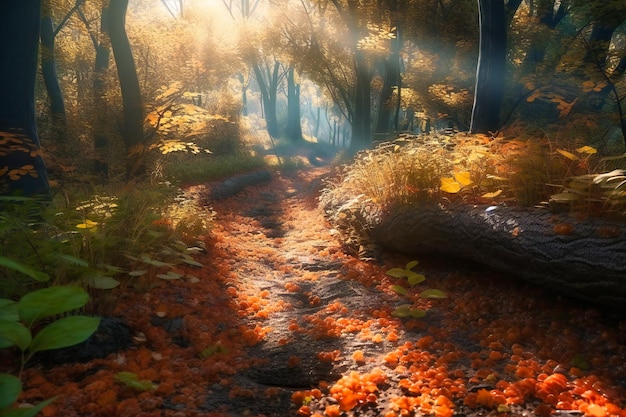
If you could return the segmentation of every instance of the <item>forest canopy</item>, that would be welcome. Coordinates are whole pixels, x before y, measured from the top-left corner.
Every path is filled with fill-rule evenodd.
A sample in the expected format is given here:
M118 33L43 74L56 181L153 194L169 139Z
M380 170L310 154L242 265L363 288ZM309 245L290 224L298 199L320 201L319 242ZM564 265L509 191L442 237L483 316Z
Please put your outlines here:
M606 156L623 154L626 120L624 108L626 56L626 7L622 1L493 0L428 2L419 0L357 1L254 0L211 2L204 0L43 0L37 17L33 15L40 2L32 1L21 9L9 4L3 6L5 40L18 30L32 35L14 53L31 50L31 62L17 59L2 67L4 106L0 109L3 133L0 172L6 192L21 189L14 181L46 177L38 154L39 138L44 145L48 169L56 176L70 171L105 178L162 175L181 152L210 155L239 152L246 143L319 142L354 150L371 147L373 141L387 139L402 131L422 133L447 129L492 134L507 130L510 136L593 146ZM28 120L12 116L10 109L27 108L34 97L35 105ZM26 88L36 82L35 97ZM40 33L40 48L34 38ZM32 71L21 71L26 64Z

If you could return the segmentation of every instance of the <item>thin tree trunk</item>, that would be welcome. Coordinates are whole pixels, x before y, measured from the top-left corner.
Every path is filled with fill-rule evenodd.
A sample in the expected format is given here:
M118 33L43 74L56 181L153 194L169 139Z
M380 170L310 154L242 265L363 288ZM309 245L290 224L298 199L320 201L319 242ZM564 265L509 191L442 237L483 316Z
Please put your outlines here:
M368 67L366 59L362 51L356 50L354 60L356 77L354 98L355 96L354 114L352 122L352 128L351 151L353 152L370 147L372 142L371 113L371 74Z
M300 85L295 82L294 68L293 64L288 68L287 81L288 104L287 127L287 138L292 142L298 142L302 140L301 116L299 99L300 97Z
M261 93L261 98L263 103L264 115L266 122L266 128L269 134L273 139L279 136L277 116L276 113L276 102L280 62L276 61L271 72L268 68L267 75L267 79L264 77L260 67L258 64L254 64L253 68Z
M143 126L144 112L138 79L134 60L125 27L125 18L128 4L128 0L110 0L108 19L108 31L115 60L122 94L124 116L122 134L127 153L126 170L127 177L130 179L145 173L143 141Z
M110 59L110 48L107 29L108 25L108 7L102 7L101 23L100 28L104 39L95 42L96 54L94 68L94 91L93 89L95 107L97 110L94 133L94 149L95 153L94 168L94 173L105 181L109 179L109 166L107 152L110 142L109 135L110 131L105 97L106 87L105 81Z
M53 140L58 144L66 143L67 125L66 114L64 100L61 88L59 82L56 68L55 49L55 32L52 17L49 10L49 5L48 3L44 13L42 16L40 33L41 41L41 61L42 73L49 101ZM69 150L63 148L63 153Z
M376 128L376 133L388 133L393 125L397 131L397 101L393 101L393 88L397 87L399 91L400 83L400 52L401 42L399 29L396 26L396 38L391 41L391 51L389 56L384 61L384 70L383 85L381 93L378 117ZM395 119L392 124L391 113L395 106L394 113Z

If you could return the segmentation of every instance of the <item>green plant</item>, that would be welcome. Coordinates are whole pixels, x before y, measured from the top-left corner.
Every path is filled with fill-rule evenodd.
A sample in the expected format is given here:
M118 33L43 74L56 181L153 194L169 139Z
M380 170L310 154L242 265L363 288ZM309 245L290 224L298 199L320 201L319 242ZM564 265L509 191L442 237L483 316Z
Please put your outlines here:
M392 268L386 271L386 275L396 278L402 279L406 278L408 284L412 287L424 281L426 278L423 274L415 273L412 269L416 267L419 262L415 260L408 263L405 268ZM426 316L426 311L407 303L398 306L392 313L393 317L406 318L408 317L419 318ZM447 298L447 294L441 290L435 289L427 289L419 293L419 298L438 299ZM389 287L398 294L404 296L408 296L408 290L403 286L395 284Z
M76 315L54 319L54 317L80 309L87 304L89 297L85 290L79 287L63 286L52 286L27 293L18 302L8 299L0 299L0 348L17 347L21 353L20 366L18 377L0 372L0 416L34 416L55 398L49 399L30 409L15 409L11 406L16 402L21 391L21 375L25 365L36 352L73 346L84 341L96 331L100 322L99 318ZM4 262L4 266L15 266L10 262ZM23 267L18 264L17 269L24 271Z
M190 184L200 184L237 174L247 172L265 167L265 163L262 157L258 156L253 156L246 152L241 152L231 155L224 155L214 156L186 154L174 155L163 161L160 168L161 176L167 179L179 183Z
M126 371L118 372L114 377L115 381L119 382L123 384L127 387L140 392L149 391L157 388L158 384L155 383L149 380L143 380L139 379L138 375L134 373Z
M86 284L95 289L109 289L124 279L126 284L135 284L137 278L152 270L157 270L156 277L167 280L178 279L184 276L174 269L180 264L202 267L192 256L198 249L187 244L183 240L191 242L209 230L213 213L195 204L195 200L174 192L175 188L164 184L141 190L128 190L115 197L98 195L81 202L75 211L80 217L68 215L66 222L73 223L76 231L69 240L75 251L92 266L101 270L115 274L115 280L103 274L89 276Z
M85 306L89 300L89 296L83 288L71 286L52 286L33 291L25 295L17 302L7 299L0 299L0 348L17 347L21 352L21 358L20 375L25 364L39 351L68 347L82 342L94 333L100 322L100 318L77 315L73 315L53 320L56 316L77 310ZM44 325L42 321L47 318L50 322Z
M53 397L39 403L31 408L14 408L12 407L17 401L22 389L22 385L20 379L12 375L0 373L0 416L5 417L34 417L46 406L55 400L57 397Z

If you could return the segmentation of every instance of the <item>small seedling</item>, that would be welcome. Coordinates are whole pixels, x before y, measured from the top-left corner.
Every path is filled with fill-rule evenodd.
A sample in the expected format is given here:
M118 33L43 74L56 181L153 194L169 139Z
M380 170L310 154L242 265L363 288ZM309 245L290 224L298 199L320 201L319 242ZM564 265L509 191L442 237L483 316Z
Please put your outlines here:
M411 287L424 281L426 278L423 274L415 273L412 269L416 267L419 262L415 260L408 263L405 268L392 268L386 271L386 275L396 278L406 278ZM408 317L419 318L426 316L426 311L415 307L411 304L402 304L395 309L392 313L393 317L406 318ZM443 291L436 289L429 289L422 291L419 295L420 298L438 299L447 298L447 294ZM407 288L400 285L391 285L390 288L391 289L398 294L404 296L408 293Z

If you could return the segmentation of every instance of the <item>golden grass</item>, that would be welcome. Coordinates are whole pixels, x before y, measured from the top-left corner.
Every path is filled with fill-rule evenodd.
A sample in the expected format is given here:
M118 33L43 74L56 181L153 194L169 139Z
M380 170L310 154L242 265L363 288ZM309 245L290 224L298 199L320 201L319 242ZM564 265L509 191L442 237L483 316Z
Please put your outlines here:
M626 156L607 158L600 157L594 148L577 144L560 143L542 138L516 139L505 137L493 138L486 135L471 135L460 133L453 136L439 135L402 135L394 141L382 143L374 149L361 152L350 165L344 166L339 182L329 185L322 195L321 202L326 207L341 207L351 200L383 210L398 204L418 204L428 201L450 201L477 204L503 204L523 206L556 204L559 208L600 212L626 212L626 178L622 169L616 169L607 174L608 164L624 163Z

